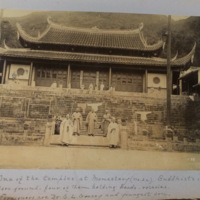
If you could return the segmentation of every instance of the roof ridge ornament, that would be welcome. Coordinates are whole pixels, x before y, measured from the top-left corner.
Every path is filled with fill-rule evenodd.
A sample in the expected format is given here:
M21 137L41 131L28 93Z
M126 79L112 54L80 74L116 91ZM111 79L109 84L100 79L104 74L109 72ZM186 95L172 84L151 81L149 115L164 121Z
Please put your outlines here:
M87 32L91 32L91 30L94 31L99 31L99 33L111 33L115 34L116 32L116 34L120 33L125 34L125 33L130 34L132 33L137 34L142 30L144 25L142 24L144 23L140 23L139 27L136 29L121 30L119 29L101 29L96 26L94 26L91 28L74 27L66 26L67 25L58 24L52 21L51 18L52 20L51 16L48 16L47 19L48 24L53 28L58 29L69 30L73 30Z
M51 18L53 17L49 16L47 18L47 23L50 25L52 23Z
M139 24L139 30L141 31L144 27L144 23L142 22L140 23Z
M0 47L5 50L6 50L10 51L8 50L15 51L22 51L22 52L26 51L27 53L27 51L32 49L28 48L14 48L10 47L6 44L6 40L4 38L3 43L3 47Z
M7 50L8 50L10 49L11 48L6 45L6 39L4 39L3 42L3 47Z
M171 58L171 61L175 61L177 59L178 55L178 50L173 58Z
M178 58L173 62L176 63L188 63L189 61L192 62L192 58L193 59L196 48L196 42L195 42L193 47L191 51L186 55L180 58Z
M139 25L139 29L138 27L139 31L139 36L144 46L144 47L148 46L143 34L142 30L144 26L144 24L142 21Z

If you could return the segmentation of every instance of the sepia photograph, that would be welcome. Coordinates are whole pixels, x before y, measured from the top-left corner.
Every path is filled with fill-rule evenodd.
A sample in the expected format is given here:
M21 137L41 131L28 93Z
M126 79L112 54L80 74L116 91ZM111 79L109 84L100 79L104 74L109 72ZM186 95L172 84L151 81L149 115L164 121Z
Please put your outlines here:
M200 35L200 17L119 13L88 12L15 10L1 9L0 14L0 156L0 168L31 169L99 169L134 170L195 170L200 169Z

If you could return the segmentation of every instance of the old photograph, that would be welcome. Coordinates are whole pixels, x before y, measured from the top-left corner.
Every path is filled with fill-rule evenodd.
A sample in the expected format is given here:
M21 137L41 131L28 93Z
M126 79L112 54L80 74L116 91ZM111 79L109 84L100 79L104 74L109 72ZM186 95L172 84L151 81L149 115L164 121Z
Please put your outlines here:
M38 11L8 10L2 9L0 13L0 133L0 168L17 168L74 169L173 169L200 169L200 55L200 17L187 17L177 16L90 12Z

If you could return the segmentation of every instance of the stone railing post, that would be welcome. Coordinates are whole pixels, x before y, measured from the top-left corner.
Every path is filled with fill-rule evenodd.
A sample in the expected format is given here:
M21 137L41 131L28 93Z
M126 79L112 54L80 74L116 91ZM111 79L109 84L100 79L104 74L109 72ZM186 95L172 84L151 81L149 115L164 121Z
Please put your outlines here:
M121 140L121 145L120 145L122 149L128 149L128 134L127 127L125 126L121 126L120 130Z
M54 132L55 127L55 123L51 122L47 122L46 127L45 135L44 139L44 143L42 143L46 146L50 145L51 136Z

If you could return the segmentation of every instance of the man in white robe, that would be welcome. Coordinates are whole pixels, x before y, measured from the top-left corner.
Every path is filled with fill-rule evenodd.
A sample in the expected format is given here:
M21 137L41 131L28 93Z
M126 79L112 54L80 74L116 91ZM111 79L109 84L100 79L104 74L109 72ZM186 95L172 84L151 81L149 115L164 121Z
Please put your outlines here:
M81 112L80 114L78 107L75 112L72 114L73 128L73 135L80 135L80 131L82 124L82 117Z
M111 122L108 127L108 134L109 144L110 148L116 148L119 144L119 125L115 122L115 118L113 117Z
M95 125L97 121L97 116L93 108L88 114L86 120L88 127L88 135L90 136L94 136L95 129Z
M69 145L72 139L73 129L73 124L69 116L69 114L67 114L65 119L62 121L60 129L61 135L61 140L62 144L67 145Z

